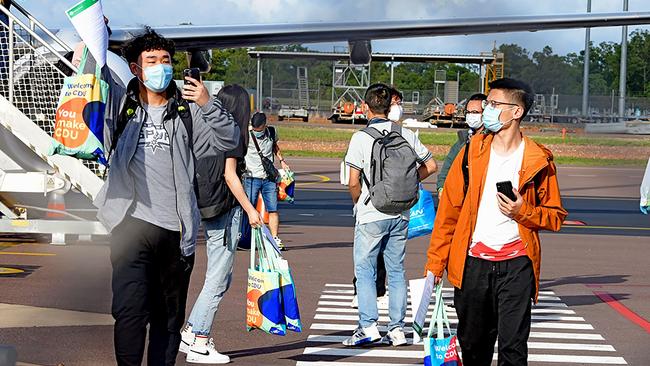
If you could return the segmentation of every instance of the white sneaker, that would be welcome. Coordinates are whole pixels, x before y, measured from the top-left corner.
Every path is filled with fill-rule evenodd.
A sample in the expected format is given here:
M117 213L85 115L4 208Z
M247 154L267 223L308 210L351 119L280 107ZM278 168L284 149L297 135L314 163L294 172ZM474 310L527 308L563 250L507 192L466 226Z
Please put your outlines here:
M281 239L278 237L276 236L273 238L279 249L282 251L286 250L286 248L283 243Z
M188 325L182 330L181 335L181 342L179 348L179 352L186 353L188 353L188 351L190 347L194 342L195 336L193 332L192 334L192 327Z
M351 308L358 308L358 299L357 295L354 295L352 301L350 305Z
M388 343L395 347L400 346L407 345L407 341L404 333L402 329L402 328L397 327L389 331L383 339L383 343Z
M389 309L389 300L388 293L386 293L386 294L382 296L377 298L377 305L378 309L385 310Z
M347 338L342 342L344 346L349 347L368 345L376 342L382 339L381 338L376 323L369 327L365 328L360 327L355 330L351 337Z
M220 354L215 348L212 337L210 338L207 345L202 347L194 345L190 348L186 358L186 362L192 363L207 364L225 364L230 362L230 358L226 355Z

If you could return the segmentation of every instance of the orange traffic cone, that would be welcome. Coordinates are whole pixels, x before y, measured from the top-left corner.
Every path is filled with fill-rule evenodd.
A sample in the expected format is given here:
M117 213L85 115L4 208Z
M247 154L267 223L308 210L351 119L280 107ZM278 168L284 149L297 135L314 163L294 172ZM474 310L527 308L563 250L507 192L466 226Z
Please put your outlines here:
M48 209L50 210L65 211L65 202L64 195L56 191L53 191L48 194ZM57 245L66 245L65 233L52 233L51 240L50 244ZM65 215L63 212L47 211L46 218L51 219L62 219Z
M261 193L260 193L257 200L256 210L262 215L264 224L268 224L269 222L269 214L267 210L266 209Z
M59 193L55 191L51 191L48 196L48 204L47 208L50 210L65 211L65 202L63 194ZM46 216L48 218L61 218L65 216L62 212L47 211Z

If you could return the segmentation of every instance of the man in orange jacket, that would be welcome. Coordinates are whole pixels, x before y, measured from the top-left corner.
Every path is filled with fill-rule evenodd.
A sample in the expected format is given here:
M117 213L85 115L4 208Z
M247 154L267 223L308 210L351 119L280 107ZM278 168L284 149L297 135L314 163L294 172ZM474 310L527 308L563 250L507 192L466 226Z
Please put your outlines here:
M465 366L491 365L495 342L498 336L498 365L527 365L527 340L530 332L531 310L531 298L536 301L539 285L541 251L538 231L542 229L558 231L567 213L562 206L552 153L545 147L522 135L520 124L534 102L531 88L523 82L507 78L493 81L490 85L490 92L484 104L483 121L487 133L475 136L469 145L468 168L463 170L462 159L455 159L444 186L427 255L425 271L434 273L438 284L446 268L449 282L455 287L454 301L459 321L457 331ZM468 183L465 187L464 174L468 174Z

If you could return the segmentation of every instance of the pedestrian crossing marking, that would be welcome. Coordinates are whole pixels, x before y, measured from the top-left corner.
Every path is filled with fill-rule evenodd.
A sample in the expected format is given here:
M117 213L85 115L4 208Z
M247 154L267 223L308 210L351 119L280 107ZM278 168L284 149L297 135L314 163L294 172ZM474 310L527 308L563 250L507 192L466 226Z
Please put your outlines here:
M595 351L610 352L615 352L614 347L610 345L594 344L566 343L535 342L534 342L528 342L529 349L544 349L567 350ZM349 337L347 336L325 335L309 335L307 341L308 342L331 343L340 343Z
M401 358L424 359L424 351L407 351L395 350L373 349L345 348L307 347L303 354L308 355L335 356L358 357L393 358ZM605 364L626 365L627 363L622 357L606 356L588 356L566 355L542 354L529 354L528 361L533 362L568 363L593 364ZM494 354L493 360L497 360L497 354Z
M314 321L309 328L310 334L301 360L297 361L296 366L404 366L421 365L424 354L422 344L416 345L411 344L413 329L407 326L404 330L409 341L409 346L397 348L388 346L357 348L344 348L341 343L358 327L358 310L350 306L354 292L352 284L327 283L321 294L314 317ZM543 364L626 365L625 359L616 354L616 349L606 341L602 335L595 332L593 326L566 305L553 290L542 290L539 294L539 303L533 305L531 317L531 331L528 343L529 353L528 361L531 366ZM443 299L448 311L453 330L458 322L453 303L453 288L443 288ZM379 309L378 329L382 333L388 332L386 325L389 320L389 313L387 309ZM407 315L405 322L410 325L415 311L412 307L409 295L407 303ZM429 305L428 317L431 316L434 304Z

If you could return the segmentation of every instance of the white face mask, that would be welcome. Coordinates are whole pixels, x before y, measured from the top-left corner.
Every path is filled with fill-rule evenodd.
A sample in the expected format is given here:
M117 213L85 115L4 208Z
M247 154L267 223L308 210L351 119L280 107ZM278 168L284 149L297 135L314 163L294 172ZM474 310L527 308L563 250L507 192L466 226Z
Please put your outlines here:
M473 129L477 129L481 127L483 125L482 118L482 114L478 113L467 113L465 116L466 122L469 126L469 127Z
M387 118L392 121L397 122L401 119L403 114L403 110L401 105L391 105Z

